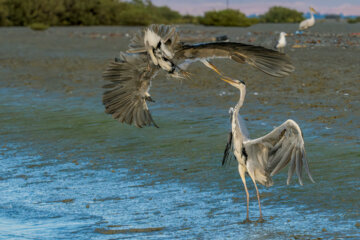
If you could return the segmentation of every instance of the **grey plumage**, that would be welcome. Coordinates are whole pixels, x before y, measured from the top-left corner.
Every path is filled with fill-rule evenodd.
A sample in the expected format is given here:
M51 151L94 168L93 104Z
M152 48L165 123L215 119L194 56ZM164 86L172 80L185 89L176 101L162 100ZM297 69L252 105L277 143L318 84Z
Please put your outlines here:
M310 172L305 154L304 139L300 128L296 122L292 120L288 120L264 136L256 139L250 139L247 135L243 133L244 126L244 122L239 121L239 111L244 102L246 91L245 84L240 81L232 79L228 77L222 77L222 79L240 90L240 98L237 105L228 112L232 113L231 120L231 131L226 146L222 163L226 162L233 156L229 153L232 151L238 162L238 169L244 185L247 197L247 216L246 221L249 221L249 195L247 189L245 177L246 172L253 181L257 192L260 214L260 219L262 222L262 217L260 201L260 196L256 184L256 182L266 186L272 186L273 182L272 177L278 173L289 164L287 183L288 185L295 171L300 183L303 186L302 174L303 166L309 178L313 183L314 181Z
M185 44L178 48L178 51L175 52L175 63L178 60L182 61L186 59L199 59L222 58L229 58L239 63L246 63L272 76L279 77L283 77L288 75L295 70L288 56L282 53L269 49L260 46L256 46L233 42L215 42L213 43L205 43L190 45Z
M104 80L111 82L103 86L106 90L103 95L103 103L106 109L105 112L112 115L114 119L116 119L121 122L134 125L141 128L141 127L153 125L158 127L154 121L147 106L146 100L151 100L150 94L148 93L151 83L151 79L156 73L158 69L150 67L150 63L147 59L146 55L135 55L122 53L119 59L109 64L103 75Z

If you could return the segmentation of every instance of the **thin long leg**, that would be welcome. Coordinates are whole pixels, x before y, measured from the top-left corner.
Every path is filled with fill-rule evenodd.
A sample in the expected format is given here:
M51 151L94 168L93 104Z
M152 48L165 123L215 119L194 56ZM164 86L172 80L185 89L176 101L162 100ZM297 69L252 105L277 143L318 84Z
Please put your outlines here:
M249 222L250 222L249 215L249 195L246 183L245 175L245 171L246 171L244 167L239 164L238 166L238 170L244 186L246 192L247 204L247 211L246 220L244 221Z
M263 222L264 220L262 214L261 208L260 197L256 182L252 175L250 174L249 174L255 186L256 190L257 196L259 207L260 216L259 218L259 222Z

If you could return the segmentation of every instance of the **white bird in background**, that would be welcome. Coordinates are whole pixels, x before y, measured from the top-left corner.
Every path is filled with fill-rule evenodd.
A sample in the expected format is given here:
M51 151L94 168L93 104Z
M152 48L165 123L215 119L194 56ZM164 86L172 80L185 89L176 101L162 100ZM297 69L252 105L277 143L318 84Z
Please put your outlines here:
M287 33L283 32L281 32L280 35L278 42L276 46L276 50L277 48L280 52L284 52L284 49L287 43L286 42L286 36L288 36Z
M307 29L311 27L315 24L315 21L314 14L317 14L316 10L314 8L310 7L309 6L311 16L310 18L302 21L299 25L299 30L303 30Z
M272 177L289 164L288 173L287 184L289 184L292 176L296 171L300 185L303 185L302 178L303 166L309 178L313 183L314 181L311 176L307 160L305 155L305 151L303 135L301 129L295 121L289 119L266 135L256 139L250 139L243 121L239 117L239 111L244 102L246 91L245 82L226 77L220 78L240 90L240 99L234 108L230 108L230 115L231 129L225 151L222 164L224 165L234 154L238 163L238 170L245 188L247 200L247 213L245 222L250 222L249 217L249 195L244 174L248 173L254 184L256 190L260 213L259 222L263 221L260 202L260 197L256 182L268 187L273 185Z

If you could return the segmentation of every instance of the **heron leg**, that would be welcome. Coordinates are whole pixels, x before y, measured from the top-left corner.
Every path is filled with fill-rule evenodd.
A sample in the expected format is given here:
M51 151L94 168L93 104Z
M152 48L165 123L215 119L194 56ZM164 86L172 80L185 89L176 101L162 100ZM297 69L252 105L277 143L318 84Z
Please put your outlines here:
M244 186L246 192L247 204L247 210L246 221L245 219L244 223L249 222L251 222L249 218L249 195L246 183L245 174L245 167L244 167L239 164L238 166L238 170Z
M259 207L260 216L258 222L264 222L264 219L263 218L261 209L260 196L257 186L256 182L252 175L253 174L249 174L255 186L256 190L257 196Z

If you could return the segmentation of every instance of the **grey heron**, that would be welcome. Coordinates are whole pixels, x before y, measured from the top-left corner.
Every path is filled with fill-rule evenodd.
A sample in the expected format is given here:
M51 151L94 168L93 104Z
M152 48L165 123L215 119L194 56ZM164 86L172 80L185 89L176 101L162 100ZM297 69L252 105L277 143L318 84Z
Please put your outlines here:
M112 115L116 120L140 127L152 125L157 126L153 121L146 102L152 100L149 93L152 80L160 69L165 70L170 76L177 77L186 77L187 73L181 67L195 61L201 61L208 67L214 70L213 65L208 62L209 59L218 58L228 58L240 63L246 63L272 76L279 77L283 77L288 75L295 70L289 59L285 54L259 46L256 46L233 42L218 42L191 44L187 44L180 42L179 34L174 26L158 25L152 25L137 33L130 42L128 52L120 52L120 57L109 64L103 75L104 80L111 82L103 86L107 89L103 95L103 103L106 109L105 112Z
M280 52L284 52L284 48L285 48L287 43L286 40L287 33L283 32L281 32L279 36L279 39L276 45L276 50L277 48Z
M302 132L298 124L294 121L289 119L266 135L256 139L251 139L247 133L246 127L243 122L239 120L239 111L244 102L246 91L246 87L243 81L236 80L223 76L221 79L240 90L240 97L238 102L234 108L230 108L230 114L231 130L225 150L222 164L224 165L234 154L238 163L238 170L245 189L247 201L247 213L245 222L250 222L249 217L249 195L246 183L245 175L247 172L255 186L259 207L260 216L259 221L264 221L261 210L260 197L256 182L268 187L273 185L272 177L289 164L287 183L289 186L292 175L296 172L300 185L303 185L302 176L303 166L311 182L314 182L310 172L305 153L304 141Z
M314 14L318 14L317 13L315 9L311 7L309 7L310 13L311 15L309 19L306 19L301 22L300 22L299 26L299 30L303 30L307 29L311 27L315 24L315 21Z

